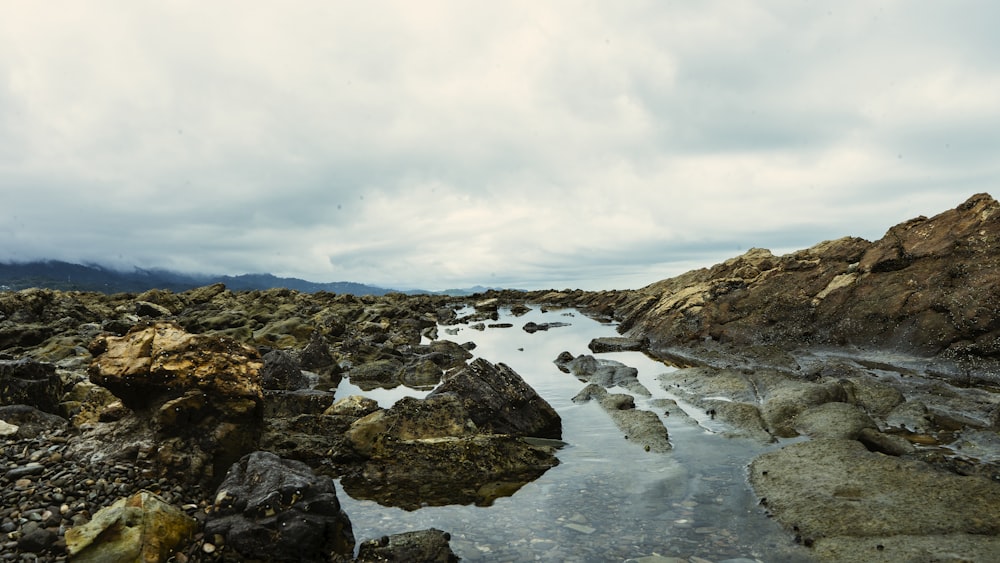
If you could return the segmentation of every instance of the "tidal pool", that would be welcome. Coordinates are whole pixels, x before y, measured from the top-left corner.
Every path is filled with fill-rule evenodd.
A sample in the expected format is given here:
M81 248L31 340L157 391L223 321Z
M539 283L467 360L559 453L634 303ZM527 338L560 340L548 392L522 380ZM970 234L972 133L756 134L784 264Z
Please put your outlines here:
M564 350L574 355L591 354L587 346L592 338L617 335L614 325L599 323L573 310L560 309L543 312L538 308L518 317L502 309L500 323L512 323L514 327L474 330L467 325L439 326L439 337L461 343L475 341L474 354L491 362L508 364L557 410L562 418L564 447L559 450L560 465L518 490L513 496L501 498L488 507L460 506L425 507L411 512L349 497L338 484L338 495L359 540L432 527L451 533L452 550L465 561L622 561L656 555L713 561L810 561L809 550L796 545L788 533L766 516L746 481L746 465L755 455L774 447L719 435L720 426L704 413L680 402L681 413L651 406L656 399L677 399L659 386L655 376L674 369L635 351L593 355L635 367L652 397L635 397L636 407L656 412L668 429L673 450L664 454L652 453L629 441L595 401L575 405L571 399L586 385L571 374L561 372L552 361ZM427 392L401 387L363 392L345 380L336 395L362 394L376 399L385 408L403 396L423 397ZM531 334L521 329L527 322L570 324Z

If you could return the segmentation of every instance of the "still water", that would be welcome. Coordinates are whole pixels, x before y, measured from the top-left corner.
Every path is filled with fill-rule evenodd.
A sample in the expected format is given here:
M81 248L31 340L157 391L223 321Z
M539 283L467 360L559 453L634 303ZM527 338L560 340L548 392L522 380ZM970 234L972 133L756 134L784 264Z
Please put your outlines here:
M559 412L563 422L563 440L568 444L559 450L560 465L489 507L463 506L427 507L411 512L349 497L338 485L338 495L359 540L432 527L451 533L451 547L463 561L623 561L656 555L706 561L808 561L808 551L793 544L788 534L766 516L746 482L746 463L770 446L718 435L719 427L707 415L681 403L682 410L653 406L656 399L677 399L659 386L656 376L674 369L635 351L594 355L638 368L639 378L653 397L635 397L636 407L656 411L668 429L673 451L653 454L628 441L596 402L577 404L571 400L585 385L574 376L560 371L552 361L565 350L574 356L591 353L587 346L592 338L617 335L614 325L602 324L572 310L541 311L538 307L519 318L502 309L500 322L512 323L514 327L476 330L466 325L439 328L439 338L477 343L472 353L489 361L508 364ZM363 392L345 380L336 395L363 394L388 407L404 395L420 398L427 393L404 387ZM526 322L570 324L531 334L521 329Z

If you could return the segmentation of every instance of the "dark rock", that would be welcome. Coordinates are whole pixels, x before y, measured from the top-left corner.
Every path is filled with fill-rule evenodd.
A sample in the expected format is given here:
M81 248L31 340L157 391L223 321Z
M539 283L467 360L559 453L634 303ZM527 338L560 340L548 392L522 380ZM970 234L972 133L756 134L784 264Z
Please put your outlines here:
M360 544L357 560L368 562L400 562L453 563L460 560L452 551L449 544L450 538L449 534L437 529L431 529L391 535L378 539L369 540Z
M559 322L536 323L530 321L521 328L526 332L533 333L540 331L546 331L551 328L555 328L567 326L571 323Z
M330 352L329 344L321 331L315 329L311 334L308 345L301 351L299 360L302 366L311 370L319 370L330 367L335 365L334 360Z
M20 438L33 438L43 433L50 433L68 427L68 421L60 416L54 415L26 405L11 405L0 407L0 420L19 426L16 436Z
M12 405L21 404L28 405L49 413L59 413L59 404L63 390L62 381L55 372L55 366L51 364L27 359L18 360L0 360L0 405Z
M34 522L29 522L22 528L22 536L18 539L17 546L21 551L27 552L38 553L50 549L58 538L58 534L54 531L44 527Z
M461 400L470 418L482 432L557 439L561 438L561 419L554 409L512 369L503 363L493 364L480 357L465 368L449 375L428 397L452 393Z
M260 372L261 384L264 389L289 390L305 389L309 384L309 379L303 374L298 361L291 353L279 350L272 350L263 356L263 366Z
M588 346L591 351L595 353L617 352L628 351L642 351L648 348L649 343L648 339L644 338L614 337L599 337L591 340Z
M244 457L232 467L217 491L214 510L205 526L206 535L218 534L224 537L226 546L249 558L276 561L326 561L331 554L353 555L354 539L350 521L341 509L332 479L318 476L304 463L283 459L269 452L254 452Z

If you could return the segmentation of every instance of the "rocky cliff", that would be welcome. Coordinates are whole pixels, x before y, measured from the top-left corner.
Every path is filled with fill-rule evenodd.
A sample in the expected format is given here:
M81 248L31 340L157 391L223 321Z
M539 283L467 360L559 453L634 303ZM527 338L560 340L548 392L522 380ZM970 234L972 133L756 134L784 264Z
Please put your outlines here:
M976 194L957 207L929 218L921 216L895 226L876 242L850 237L820 243L810 248L779 257L759 247L710 268L697 270L629 292L606 292L590 298L590 306L612 312L622 323L622 331L651 338L651 350L694 346L706 342L728 343L740 347L771 344L787 348L830 345L892 350L926 356L938 356L959 360L967 365L1000 358L1000 203L987 194ZM980 377L997 380L990 371L976 370Z

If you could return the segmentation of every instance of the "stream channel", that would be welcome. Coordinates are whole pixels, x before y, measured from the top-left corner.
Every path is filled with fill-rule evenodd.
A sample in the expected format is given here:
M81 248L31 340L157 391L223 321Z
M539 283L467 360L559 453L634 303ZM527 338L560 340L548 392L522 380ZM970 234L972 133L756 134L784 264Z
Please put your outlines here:
M570 308L543 311L534 305L531 312L517 317L501 308L498 323L511 323L514 327L476 330L467 325L439 326L439 338L476 344L473 355L510 366L556 409L562 419L564 446L556 453L561 463L511 496L497 499L492 506L439 506L407 511L349 497L337 482L338 496L359 540L432 527L451 533L451 548L464 561L665 561L657 556L695 562L810 561L809 550L794 544L790 534L768 518L746 480L746 466L754 456L783 444L767 445L721 435L722 427L704 413L678 400L678 406L653 407L654 399L678 399L660 386L657 376L675 369L638 352L594 353L597 358L614 360L638 369L638 378L653 397L635 396L636 408L656 411L667 428L673 449L666 453L647 452L640 445L629 442L596 401L577 404L571 400L586 384L557 368L553 361L565 350L575 356L592 353L587 346L594 337L617 336L614 324L602 324ZM403 387L362 391L345 379L337 390L337 398L353 394L369 396L387 408L403 396L423 397L427 392ZM569 324L530 334L521 328L529 322ZM611 392L628 393L616 386Z

